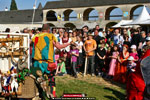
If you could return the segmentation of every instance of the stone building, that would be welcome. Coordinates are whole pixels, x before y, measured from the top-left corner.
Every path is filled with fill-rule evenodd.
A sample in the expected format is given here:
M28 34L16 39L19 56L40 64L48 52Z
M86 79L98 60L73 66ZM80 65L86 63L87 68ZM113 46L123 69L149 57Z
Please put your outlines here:
M150 8L150 1L148 0L65 0L61 1L47 2L45 6L41 9L41 7L39 10L39 8L35 10L35 14L34 27L41 27L39 26L43 23L48 23L53 27L63 27L80 28L85 25L93 26L93 27L98 24L101 27L109 27L115 24L121 20L128 20L133 19L134 15L134 11L138 8L144 5L149 8ZM20 10L18 11L5 11L0 12L0 24L8 24L15 25L20 26L18 25L26 26L31 25L33 10ZM115 8L120 9L121 13L117 15L111 15L111 13ZM90 14L93 10L97 11L97 16L90 16ZM111 20L111 17L120 17L120 20ZM73 12L77 13L72 17L70 16L72 12ZM95 18L95 20L90 20L91 17ZM70 19L75 19L73 20Z

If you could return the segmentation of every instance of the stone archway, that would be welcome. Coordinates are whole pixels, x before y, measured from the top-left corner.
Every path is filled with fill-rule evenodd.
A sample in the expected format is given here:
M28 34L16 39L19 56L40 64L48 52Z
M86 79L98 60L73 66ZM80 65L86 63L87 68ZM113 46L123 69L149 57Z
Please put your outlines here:
M74 10L70 9L68 9L64 11L63 16L64 17L64 21L68 21L77 20L77 14Z
M57 21L57 16L55 11L51 10L47 12L46 19L48 21Z
M51 23L48 23L50 27L55 27L55 25Z
M110 28L118 23L114 22L110 22L106 24L106 28Z
M83 14L83 19L84 21L88 21L93 19L98 20L98 11L96 9L92 8L89 8L85 10ZM91 15L91 13L92 13L92 14Z
M65 26L64 27L72 29L76 28L76 26L72 23L67 23L63 25Z
M133 13L139 8L145 5L137 5L133 7L132 8L130 11L130 19L135 19L133 18L138 16L138 14Z
M123 15L123 13L121 9L117 7L110 7L106 9L105 18L105 20L121 20Z

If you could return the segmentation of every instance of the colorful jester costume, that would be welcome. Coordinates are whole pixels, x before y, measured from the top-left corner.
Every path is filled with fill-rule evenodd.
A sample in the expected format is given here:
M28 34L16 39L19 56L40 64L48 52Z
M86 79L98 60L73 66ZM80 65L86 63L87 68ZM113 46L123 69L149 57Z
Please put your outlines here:
M56 42L56 39L54 35L49 33L40 33L42 34L38 34L33 37L32 42L33 40L33 44L32 59L33 57L35 61L33 65L35 67L40 67L40 68L43 74L45 71L45 73L49 73L51 72L47 70L48 64L48 63L52 63L55 62L54 57L54 49L53 42Z
M49 33L42 33L35 35L32 40L33 44L32 54L32 58L34 59L33 67L37 67L35 68L39 67L44 75L45 72L48 75L50 75L54 72L50 72L53 70L49 70L48 66L51 64L53 64L55 62L54 55L54 47L53 42L56 42L56 39L54 35ZM54 81L54 77L49 77L50 79L49 78L49 84L51 88L53 94L55 97L55 85L51 84L52 83L55 81L51 82L50 80L52 80L53 79Z

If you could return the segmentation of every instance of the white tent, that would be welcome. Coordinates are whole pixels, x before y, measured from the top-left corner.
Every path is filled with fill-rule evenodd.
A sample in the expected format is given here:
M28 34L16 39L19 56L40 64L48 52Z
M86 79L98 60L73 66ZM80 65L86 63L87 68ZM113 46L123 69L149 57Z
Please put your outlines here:
M144 6L141 13L136 19L129 23L125 24L122 25L139 25L143 22L150 19L150 16L145 6Z
M133 27L131 26L123 26L121 25L127 24L133 21L131 20L121 20L120 22L113 26L111 27L114 28L124 28Z
M147 20L146 20L142 22L139 23L139 25L150 25L150 19L149 19Z

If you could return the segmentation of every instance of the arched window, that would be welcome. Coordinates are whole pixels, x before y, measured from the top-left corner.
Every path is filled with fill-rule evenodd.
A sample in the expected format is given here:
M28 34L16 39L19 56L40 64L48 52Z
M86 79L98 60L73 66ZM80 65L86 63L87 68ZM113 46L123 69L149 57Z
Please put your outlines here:
M70 9L69 9L65 11L64 10L63 20L66 21L73 21L77 20L77 13L74 11Z
M122 17L123 13L121 9L116 7L111 7L107 9L105 15L105 20L122 20Z
M93 8L89 8L85 10L83 14L83 20L86 21L94 21L98 20L98 11Z
M46 17L47 21L57 21L57 16L55 11L48 11Z
M136 19L142 11L143 7L143 5L136 5L138 6L135 6L131 9L130 14L130 19ZM150 10L147 6L146 8L149 13L150 13Z

